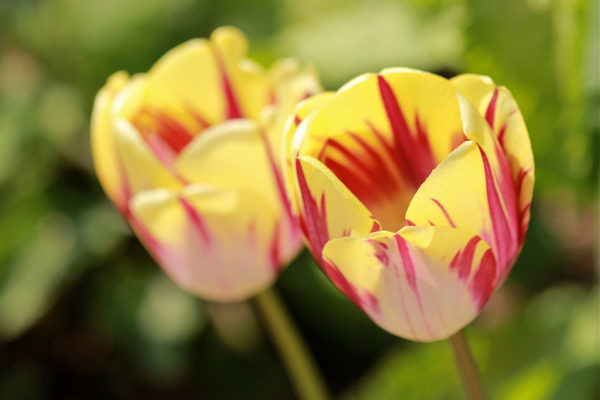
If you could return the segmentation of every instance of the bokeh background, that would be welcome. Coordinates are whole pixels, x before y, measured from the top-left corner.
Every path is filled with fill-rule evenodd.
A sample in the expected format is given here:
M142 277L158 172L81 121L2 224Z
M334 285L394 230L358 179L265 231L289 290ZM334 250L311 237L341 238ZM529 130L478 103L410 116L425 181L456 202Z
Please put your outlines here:
M281 56L295 56L315 62L326 88L335 90L354 76L392 66L407 66L435 72L448 77L465 72L487 74L514 93L528 125L536 161L536 186L529 232L523 252L506 284L497 292L467 332L493 400L583 400L600 398L598 263L599 58L598 1L572 0L328 0L0 0L0 399L294 399L293 393L275 352L249 304L215 305L193 298L171 283L141 247L101 190L93 171L89 140L89 118L95 94L113 71L145 72L168 49L190 38L208 36L215 27L228 24L240 27L252 40L251 57L266 65ZM277 285L309 343L336 398L345 400L460 399L464 397L447 342L424 344L405 341L381 331L328 282L305 252L284 272Z

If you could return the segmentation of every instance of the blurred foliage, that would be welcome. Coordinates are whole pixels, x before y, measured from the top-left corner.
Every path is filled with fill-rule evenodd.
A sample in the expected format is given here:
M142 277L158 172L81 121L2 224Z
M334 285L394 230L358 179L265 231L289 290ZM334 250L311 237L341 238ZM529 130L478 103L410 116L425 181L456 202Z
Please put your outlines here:
M242 28L252 40L251 56L266 65L281 56L295 56L314 61L327 88L334 90L356 75L392 66L420 68L449 76L464 72L487 74L513 92L527 121L536 159L536 187L531 225L524 251L505 286L495 295L468 332L493 400L583 400L599 398L597 247L600 114L598 1L577 0L302 0L203 0L0 0L0 338L0 399L137 399L292 399L292 392L279 362L248 304L209 305L182 292L166 278L137 242L101 190L94 175L89 146L89 117L95 94L113 71L144 72L171 47L194 37L206 37L215 28L226 23ZM420 344L397 339L377 328L326 280L305 251L282 276L278 284L336 395L343 399L460 399L463 395L447 342Z

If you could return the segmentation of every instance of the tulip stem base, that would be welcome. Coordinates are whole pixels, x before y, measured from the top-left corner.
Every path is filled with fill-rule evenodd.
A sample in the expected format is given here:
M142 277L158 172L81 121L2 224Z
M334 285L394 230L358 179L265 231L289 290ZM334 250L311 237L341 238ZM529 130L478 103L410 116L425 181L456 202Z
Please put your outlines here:
M304 400L326 400L330 398L323 379L307 346L290 316L281 298L275 289L271 288L253 298L256 306L260 313L267 332L277 350L299 399Z
M460 376L467 396L471 400L486 400L480 375L470 350L465 336L463 331L459 331L448 339L452 346Z

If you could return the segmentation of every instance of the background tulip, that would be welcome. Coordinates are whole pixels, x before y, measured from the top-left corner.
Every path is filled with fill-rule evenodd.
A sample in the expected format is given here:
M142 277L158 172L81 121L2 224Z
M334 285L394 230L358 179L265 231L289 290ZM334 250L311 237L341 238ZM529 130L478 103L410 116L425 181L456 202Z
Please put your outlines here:
M225 27L215 30L210 39L191 40L173 49L160 59L148 73L130 77L124 72L115 73L96 97L92 125L92 144L96 169L103 187L120 212L124 215L147 249L171 277L186 290L200 297L216 301L233 301L245 299L263 291L273 283L278 273L301 249L301 237L286 196L281 175L279 152L285 119L298 101L321 90L313 70L293 60L278 61L268 72L245 56L248 49L247 38L236 28Z
M319 265L336 286L382 328L396 335L418 341L431 341L449 337L473 320L494 290L502 284L520 252L527 229L534 178L534 164L528 133L516 102L506 88L496 86L489 77L462 75L450 80L420 71L396 68L361 76L351 81L334 94L324 93L299 105L287 128L287 172L288 182L307 242Z

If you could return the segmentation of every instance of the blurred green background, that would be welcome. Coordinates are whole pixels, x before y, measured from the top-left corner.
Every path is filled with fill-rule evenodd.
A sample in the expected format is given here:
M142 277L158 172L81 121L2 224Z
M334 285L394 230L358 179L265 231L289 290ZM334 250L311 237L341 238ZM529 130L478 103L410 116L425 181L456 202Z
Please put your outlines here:
M168 49L190 38L208 36L213 29L224 24L239 26L252 40L251 56L266 65L282 55L312 60L320 71L325 87L334 90L356 75L392 66L407 66L432 71L448 77L465 72L487 74L514 93L528 125L536 161L536 185L531 224L523 252L506 284L497 292L467 332L493 400L583 400L600 398L598 263L599 58L598 1L570 0L329 0L0 0L0 399L293 399L293 393L275 352L248 304L224 305L207 304L180 291L151 260L104 195L93 172L89 141L89 118L95 94L113 71L145 72ZM284 273L277 284L307 339L336 397L343 400L460 399L464 397L447 342L420 344L399 339L381 331L325 279L305 251Z

